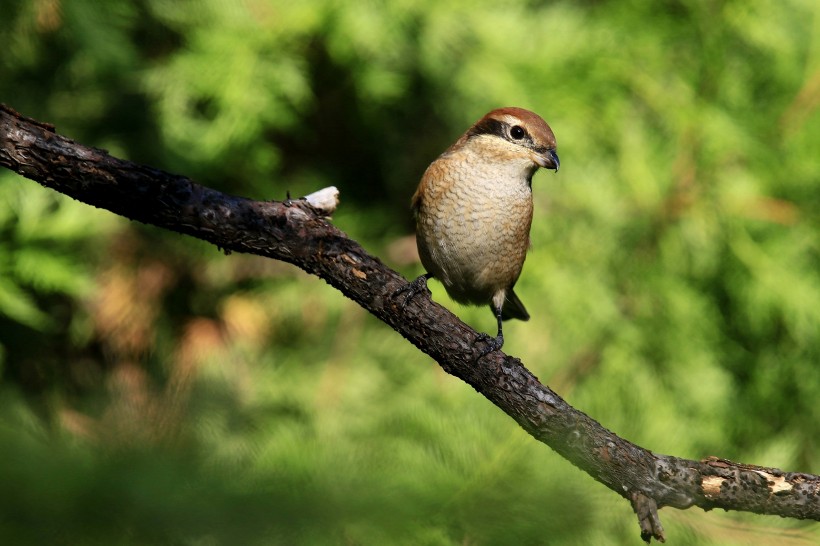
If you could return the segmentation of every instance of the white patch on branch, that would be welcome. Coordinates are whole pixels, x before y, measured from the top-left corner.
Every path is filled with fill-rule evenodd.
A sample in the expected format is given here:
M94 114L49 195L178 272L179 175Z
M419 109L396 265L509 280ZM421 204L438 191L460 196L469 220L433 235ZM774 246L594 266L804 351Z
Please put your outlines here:
M339 204L339 192L337 188L333 186L330 186L319 190L304 197L305 200L313 207L326 215L329 215L333 213Z

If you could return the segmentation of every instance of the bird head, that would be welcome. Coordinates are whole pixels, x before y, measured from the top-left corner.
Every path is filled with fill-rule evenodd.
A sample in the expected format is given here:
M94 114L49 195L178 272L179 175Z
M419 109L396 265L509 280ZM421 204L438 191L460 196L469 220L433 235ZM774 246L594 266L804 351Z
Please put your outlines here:
M453 148L470 147L475 148L479 155L493 161L523 163L532 173L539 168L552 169L557 172L561 164L557 155L555 137L549 125L538 115L528 110L514 107L506 107L491 111L479 120L454 144Z

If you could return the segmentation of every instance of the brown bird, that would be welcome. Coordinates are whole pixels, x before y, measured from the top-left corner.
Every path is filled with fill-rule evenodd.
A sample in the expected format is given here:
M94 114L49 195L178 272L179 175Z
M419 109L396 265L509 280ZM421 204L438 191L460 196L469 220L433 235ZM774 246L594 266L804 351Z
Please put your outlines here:
M521 272L530 243L529 236L533 213L531 178L539 167L558 171L559 165L554 134L546 122L535 113L521 108L507 107L491 111L478 121L426 169L412 202L416 224L417 244L422 264L428 272L398 291L409 291L405 304L415 293L427 289L427 280L432 277L439 279L452 299L462 304L489 305L497 319L498 330L495 339L483 333L481 340L487 342L482 355L501 348L503 344L502 321L512 318L528 320L529 314L513 290Z

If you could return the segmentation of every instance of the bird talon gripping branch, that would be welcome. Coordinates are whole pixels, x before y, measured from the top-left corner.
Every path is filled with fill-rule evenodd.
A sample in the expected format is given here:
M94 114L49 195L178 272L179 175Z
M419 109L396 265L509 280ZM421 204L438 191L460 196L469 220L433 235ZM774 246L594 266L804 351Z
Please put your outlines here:
M493 337L485 333L479 333L474 344L482 343L486 344L481 350L479 357L480 358L500 349L503 345L503 335L499 334L497 337Z
M410 293L405 303L433 276L441 281L450 297L460 303L478 305L489 304L497 320L498 332L496 338L478 338L487 342L483 355L503 347L502 321L512 318L528 321L529 315L513 290L521 272L528 248L533 209L531 182L533 174L540 168L558 170L560 165L553 132L544 120L534 113L520 108L501 108L490 112L478 121L426 169L412 202L416 223L417 245L422 263L428 273L402 288Z
M428 296L430 293L429 289L427 286L427 280L432 277L432 274L428 273L421 275L412 281L402 286L393 292L392 297L397 297L406 292L408 292L401 304L401 308L404 308L411 299L417 294L421 292L427 292Z

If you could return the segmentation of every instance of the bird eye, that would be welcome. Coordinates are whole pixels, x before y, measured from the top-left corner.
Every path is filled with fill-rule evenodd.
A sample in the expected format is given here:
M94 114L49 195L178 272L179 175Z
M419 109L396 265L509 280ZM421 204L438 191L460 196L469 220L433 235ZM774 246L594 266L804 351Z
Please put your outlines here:
M519 125L514 125L510 130L510 135L513 139L518 140L522 139L526 135L526 131Z

